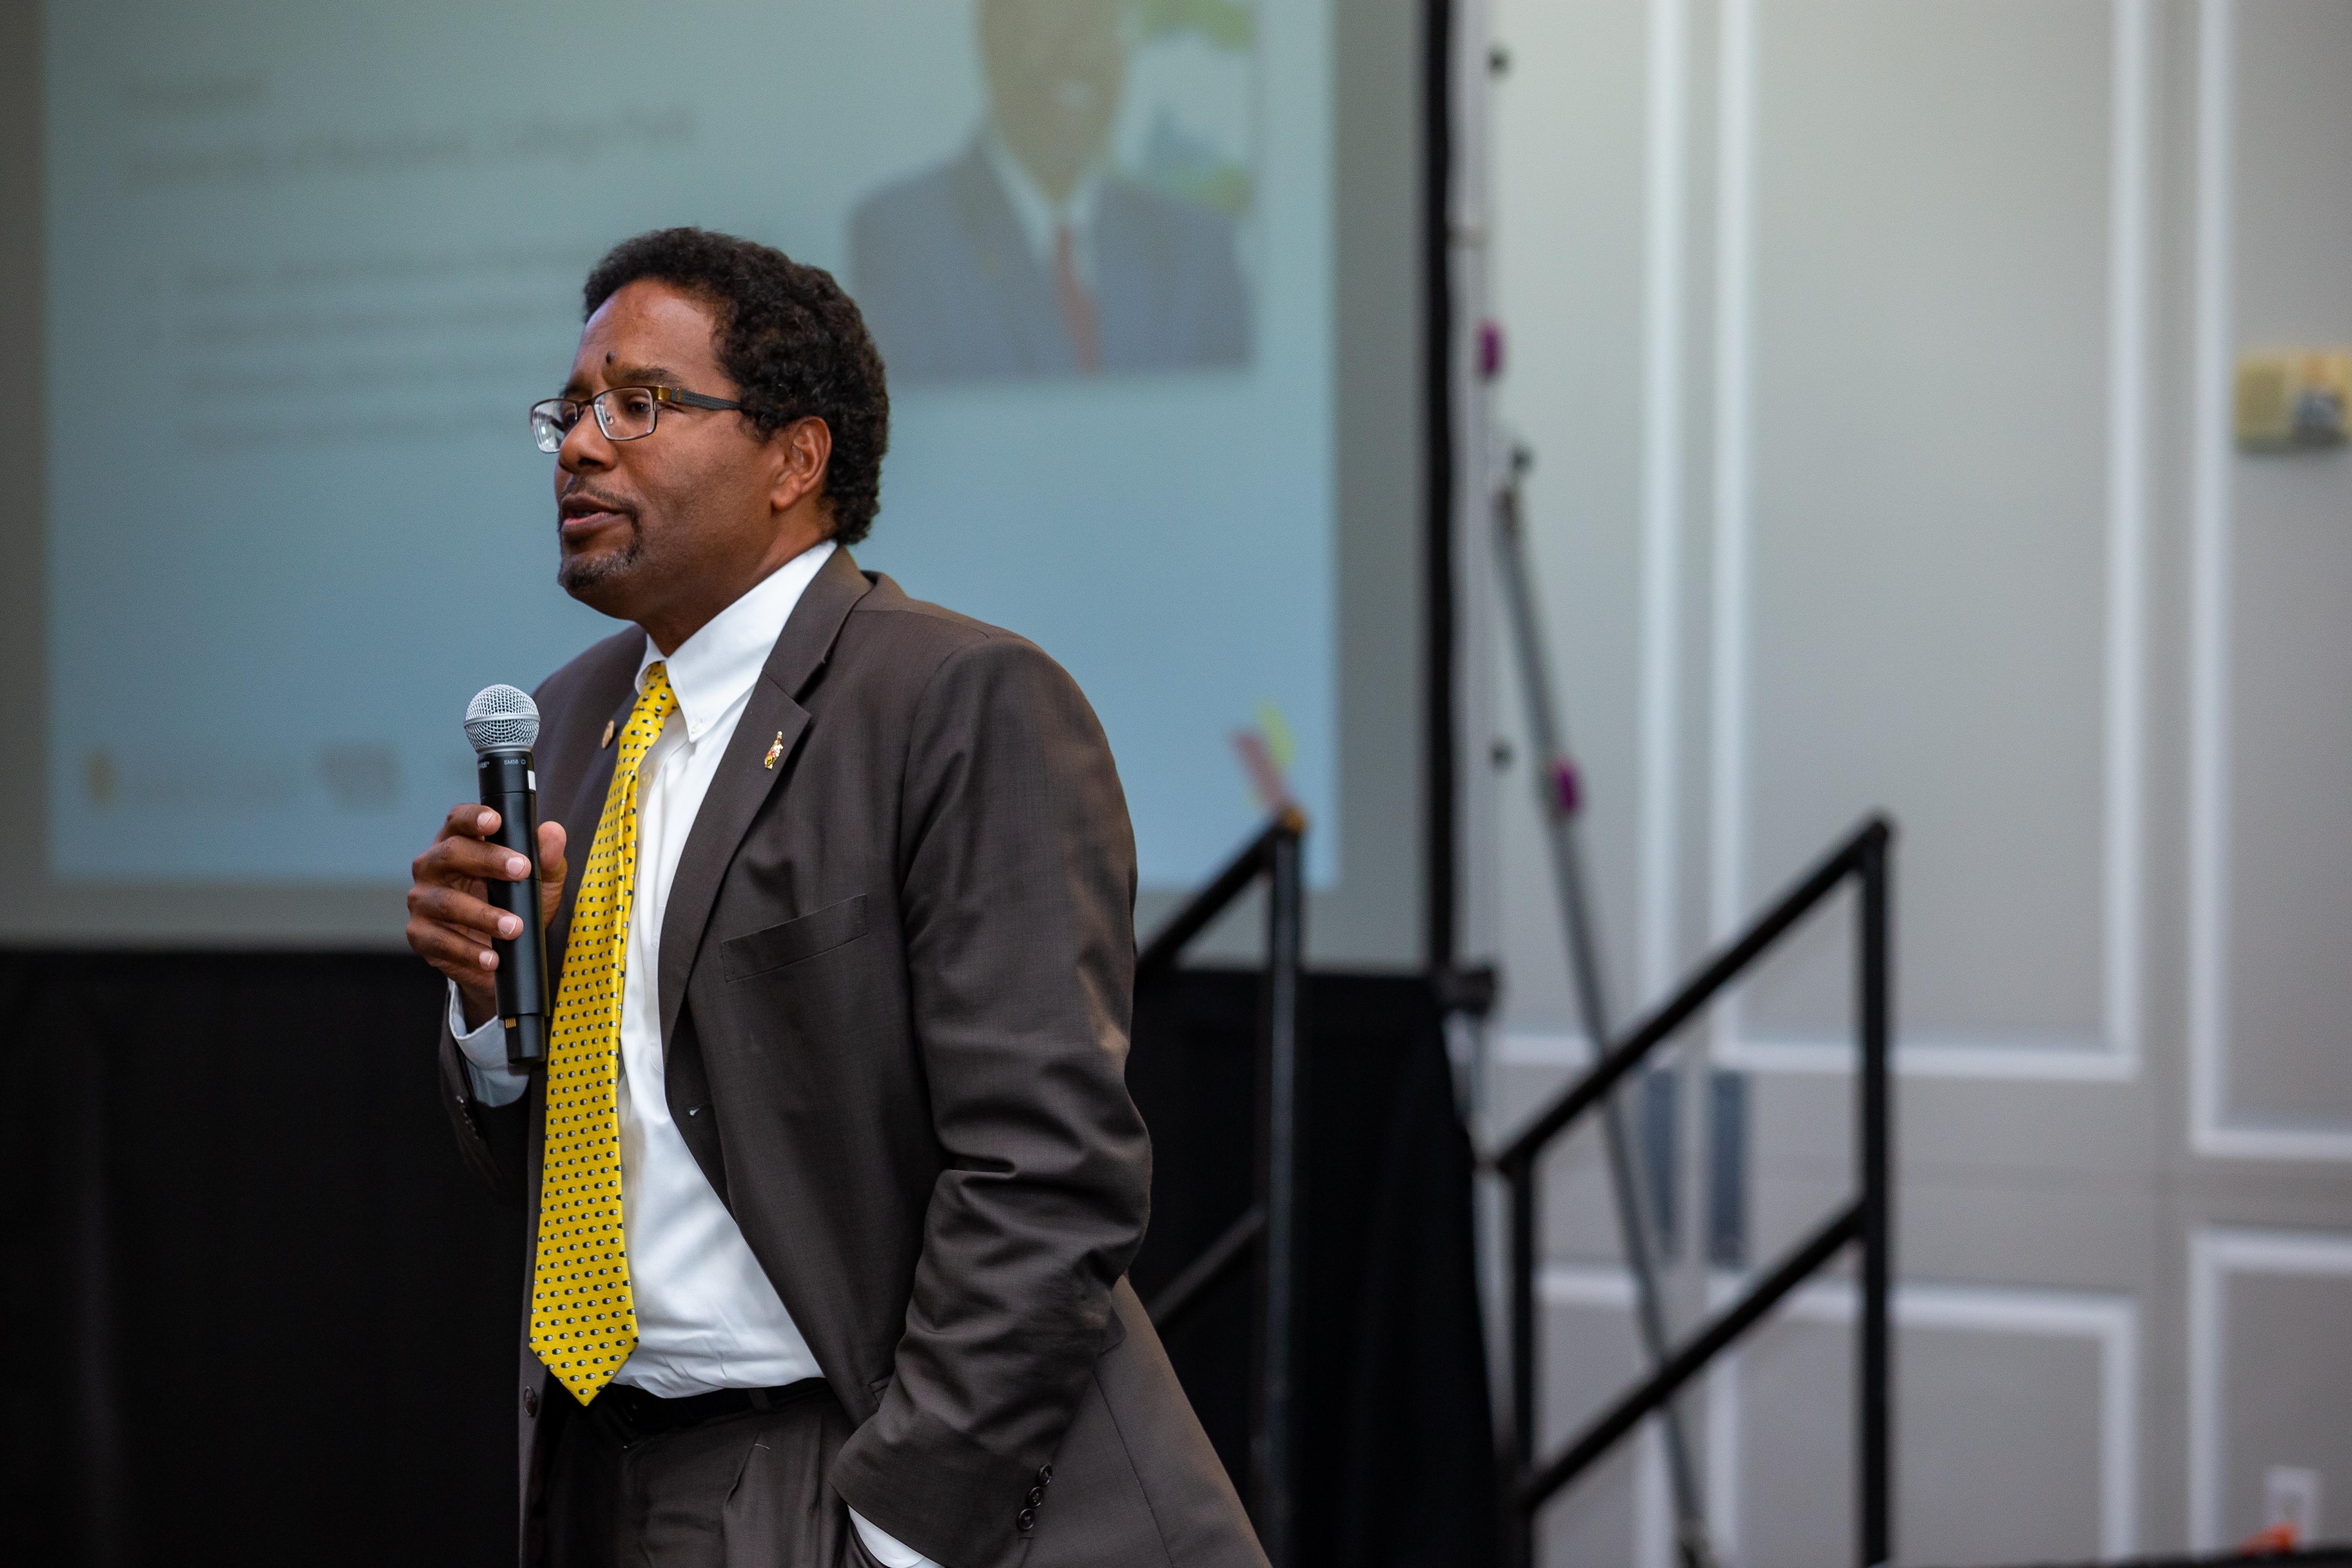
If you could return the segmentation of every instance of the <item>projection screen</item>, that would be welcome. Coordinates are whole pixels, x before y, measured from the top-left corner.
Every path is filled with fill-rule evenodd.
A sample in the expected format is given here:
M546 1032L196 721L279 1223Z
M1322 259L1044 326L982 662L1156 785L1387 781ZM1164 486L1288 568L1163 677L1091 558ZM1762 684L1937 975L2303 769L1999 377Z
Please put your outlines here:
M856 557L909 591L1029 636L1072 671L1101 713L1129 792L1150 921L1217 867L1284 792L1308 812L1311 950L1319 961L1409 964L1420 959L1422 342L1418 7L1392 0L801 0L652 6L500 0L326 7L285 0L55 0L6 13L5 310L44 378L5 434L9 734L2 936L35 942L370 946L397 942L407 863L473 778L457 719L473 690L499 679L528 687L612 626L555 587L551 461L528 440L523 410L562 383L579 328L581 278L611 243L646 228L688 223L756 237L836 274L866 310L889 371L894 418L878 521ZM1092 364L1076 363L1041 278L1073 233L1100 332ZM1059 218L1040 205L1039 139L1058 136L1083 180Z

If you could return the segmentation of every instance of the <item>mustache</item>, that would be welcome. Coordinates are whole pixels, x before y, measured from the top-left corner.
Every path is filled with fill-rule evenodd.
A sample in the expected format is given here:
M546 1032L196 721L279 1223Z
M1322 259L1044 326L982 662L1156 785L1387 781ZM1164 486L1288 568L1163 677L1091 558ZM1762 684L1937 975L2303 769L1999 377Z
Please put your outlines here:
M583 511L601 510L634 517L635 509L623 499L598 491L583 481L576 481L562 491L558 499L560 515L566 516Z

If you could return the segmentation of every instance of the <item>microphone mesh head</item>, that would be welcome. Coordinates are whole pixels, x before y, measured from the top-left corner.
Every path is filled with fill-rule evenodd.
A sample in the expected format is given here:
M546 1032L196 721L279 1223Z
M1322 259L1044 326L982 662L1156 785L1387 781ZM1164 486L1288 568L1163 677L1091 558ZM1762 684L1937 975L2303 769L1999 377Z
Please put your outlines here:
M540 715L530 695L514 687L501 684L484 689L469 703L464 722L465 733L478 755L493 751L526 749L533 745L540 729Z

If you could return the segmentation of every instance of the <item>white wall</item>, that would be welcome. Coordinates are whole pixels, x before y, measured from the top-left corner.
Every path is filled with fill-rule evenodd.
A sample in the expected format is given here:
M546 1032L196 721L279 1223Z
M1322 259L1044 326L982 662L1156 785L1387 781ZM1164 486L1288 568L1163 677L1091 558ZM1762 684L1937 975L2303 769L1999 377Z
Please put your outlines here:
M1493 26L1511 64L1493 86L1492 287L1511 349L1496 411L1538 453L1527 504L1570 733L1590 782L1589 833L1612 985L1624 1013L1652 998L1866 810L1895 816L1903 1405L1898 1554L1904 1561L2009 1561L2234 1542L2260 1526L2272 1467L2321 1472L2324 1533L2352 1539L2352 1451L2325 1401L2298 1394L2341 1320L2352 1231L2352 454L2244 458L2227 445L2226 376L2242 346L2352 342L2352 7L2336 0L1498 0ZM1702 1403L1718 1531L1741 1563L1821 1563L1848 1552L1846 1340L1833 1288L1764 1333ZM1717 1061L1751 1072L1750 1261L1797 1237L1846 1183L1849 921L1822 921L1706 1027ZM1496 910L1507 979L1490 1118L1503 1127L1566 1075L1578 1045L1522 744L1499 773ZM1557 1155L1548 1235L1557 1432L1633 1364L1591 1151ZM1631 1529L1639 1560L1664 1562L1661 1490L1628 1464L1556 1510L1555 1561ZM1517 689L1498 668L1503 739L1517 740Z

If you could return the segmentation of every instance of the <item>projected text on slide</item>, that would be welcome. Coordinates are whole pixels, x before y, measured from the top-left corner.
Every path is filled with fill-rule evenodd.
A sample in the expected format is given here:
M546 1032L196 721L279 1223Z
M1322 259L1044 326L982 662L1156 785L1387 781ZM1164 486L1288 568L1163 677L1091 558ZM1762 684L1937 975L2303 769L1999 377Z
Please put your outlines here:
M857 557L908 590L1033 637L1072 670L1104 718L1128 791L1147 883L1181 886L1208 872L1284 787L1318 818L1310 873L1337 879L1328 0L882 0L635 5L428 2L394 7L79 0L47 10L51 868L67 879L392 882L473 780L458 719L475 689L499 679L529 687L611 626L557 589L551 461L530 443L523 410L562 384L578 331L580 279L609 244L651 226L693 223L754 237L835 272L862 302L890 371L894 421L878 521Z

